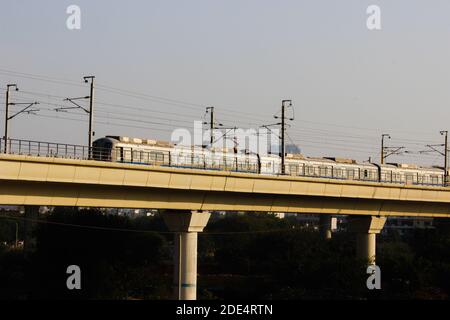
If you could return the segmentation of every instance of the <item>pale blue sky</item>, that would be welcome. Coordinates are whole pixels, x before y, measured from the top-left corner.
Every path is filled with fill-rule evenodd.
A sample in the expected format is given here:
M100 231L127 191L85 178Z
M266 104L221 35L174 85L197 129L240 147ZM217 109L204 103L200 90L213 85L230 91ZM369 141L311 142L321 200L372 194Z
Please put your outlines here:
M47 76L81 82L82 75L96 74L98 84L192 103L196 105L164 103L159 100L118 95L98 88L97 97L98 102L131 106L140 110L100 105L96 126L97 136L110 134L169 139L171 129L182 126L189 127L193 119L201 119L204 113L200 106L216 106L219 118L224 124L244 126L248 123L273 123L272 115L277 112L282 99L289 98L294 101L296 119L288 133L307 155L345 156L362 160L379 155L379 135L384 132L392 134L392 145L404 145L413 150L421 150L421 144L440 142L439 130L450 129L450 1L399 0L395 1L333 0L286 1L264 0L119 1L3 0L0 13L0 88L11 82L17 82L23 91L38 92L56 96L71 97L88 94L87 88L34 80L9 73L4 70ZM86 144L86 122L24 115L11 122L11 136L17 138ZM85 116L58 114L49 110L62 99L13 93L16 98L43 101L41 116L68 117L87 120ZM80 5L82 12L82 30L70 32L66 27L66 7L71 4ZM369 31L366 27L366 8L371 4L380 5L382 15L382 31ZM441 158L415 155L391 159L403 162L439 163ZM168 124L168 117L180 121ZM139 120L124 122L124 118ZM126 123L128 127L116 125Z

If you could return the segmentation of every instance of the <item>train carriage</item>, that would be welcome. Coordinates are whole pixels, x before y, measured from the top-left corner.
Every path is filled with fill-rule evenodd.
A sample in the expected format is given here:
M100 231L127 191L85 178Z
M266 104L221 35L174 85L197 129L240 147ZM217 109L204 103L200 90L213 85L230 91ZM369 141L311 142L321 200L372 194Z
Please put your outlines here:
M248 173L256 173L268 175L281 175L281 156L273 154L262 156L246 151L238 151L234 149L205 148L200 146L177 146L161 141L114 136L107 136L93 142L93 156L95 160L149 165L229 171ZM393 163L380 165L366 162L360 164L354 160L333 157L319 158L309 157L299 154L287 154L285 158L285 175L348 180L371 181L386 183L416 184L421 185L439 186L444 184L444 173L442 168L436 167L424 167L408 164L397 164Z

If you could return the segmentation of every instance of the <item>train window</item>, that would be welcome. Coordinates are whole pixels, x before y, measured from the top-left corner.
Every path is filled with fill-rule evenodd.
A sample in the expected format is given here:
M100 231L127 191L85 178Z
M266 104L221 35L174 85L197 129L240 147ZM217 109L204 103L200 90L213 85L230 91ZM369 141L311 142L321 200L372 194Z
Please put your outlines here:
M341 168L337 168L336 167L335 172L336 177L340 177L339 178L343 176L343 170Z
M364 179L365 178L369 178L369 173L367 169L366 168L363 172Z
M157 153L157 161L164 162L164 154L162 153Z
M392 172L386 172L382 173L381 177L382 179L382 181L391 182L392 182Z
M299 166L298 176L299 175L304 175L305 174L304 169L304 165L303 165Z
M438 176L431 176L431 183L433 184L437 184L439 183L439 179Z
M405 176L406 184L413 184L414 182L414 176L411 174L406 174Z
M313 166L310 166L306 167L307 171L307 175L311 176L314 175L314 168Z
M298 175L298 165L292 164L290 165L289 166L289 171L291 175Z
M150 152L149 156L149 160L159 162L163 162L164 160L164 154L160 152Z
M354 175L355 175L354 169L347 169L347 178L350 179L354 179Z
M392 182L392 173L390 172L386 172L385 176L385 180L391 182Z
M327 176L327 167L319 167L319 176L321 176L322 177Z

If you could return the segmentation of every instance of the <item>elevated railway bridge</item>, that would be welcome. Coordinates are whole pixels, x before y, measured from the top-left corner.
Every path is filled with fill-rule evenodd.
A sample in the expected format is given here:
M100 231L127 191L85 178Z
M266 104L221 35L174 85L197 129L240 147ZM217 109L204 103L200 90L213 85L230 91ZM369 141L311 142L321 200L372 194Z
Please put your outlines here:
M212 211L273 212L320 214L323 225L331 227L331 215L349 215L349 229L357 234L357 255L371 263L375 263L376 235L381 232L387 217L450 217L450 187L412 185L290 176L276 176L214 170L175 168L164 166L109 162L89 160L90 153L87 147L22 141L9 149L10 153L0 155L0 205L26 206L26 215L36 214L36 208L43 206L97 207L108 208L142 208L165 209L164 218L170 230L176 234L175 267L175 282L178 299L196 299L197 259L197 233L203 231Z

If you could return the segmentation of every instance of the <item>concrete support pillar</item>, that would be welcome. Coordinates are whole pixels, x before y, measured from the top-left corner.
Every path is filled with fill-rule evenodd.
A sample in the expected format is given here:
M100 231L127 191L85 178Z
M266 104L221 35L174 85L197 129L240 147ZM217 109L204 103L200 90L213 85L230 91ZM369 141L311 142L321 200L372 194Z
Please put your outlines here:
M332 216L330 215L324 214L320 214L319 217L319 230L322 238L326 240L328 240L332 238Z
M348 231L356 233L356 253L357 257L366 260L368 264L374 265L376 260L376 234L379 234L383 228L386 221L386 217L366 216L349 216L349 226Z
M196 300L197 292L197 248L198 232L202 232L210 217L210 212L168 211L163 214L164 220L170 231L175 232L174 240L175 244L174 255L174 297L178 300Z
M24 206L24 217L25 215L24 224L24 255L26 256L31 253L35 251L37 243L35 233L37 225L37 222L35 222L39 217L39 212L40 206Z

